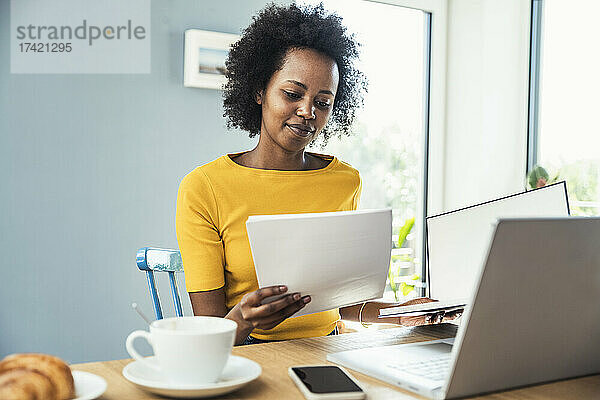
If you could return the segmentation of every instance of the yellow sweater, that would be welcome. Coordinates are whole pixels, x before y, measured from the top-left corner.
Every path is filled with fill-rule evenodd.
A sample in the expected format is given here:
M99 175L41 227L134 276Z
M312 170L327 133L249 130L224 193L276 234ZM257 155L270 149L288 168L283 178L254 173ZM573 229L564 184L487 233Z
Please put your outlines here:
M231 160L241 152L223 156L194 170L184 177L180 185L177 200L176 225L178 243L184 266L187 292L205 291L225 287L227 309L233 308L245 294L258 289L258 285L245 224L249 215L257 215L339 211L356 210L360 199L361 183L358 171L335 157L310 153L331 162L326 167L316 170L294 171L266 170L244 167ZM288 319L273 329L267 331L257 329L252 332L253 337L268 340L279 340L326 335L334 330L336 322L339 318L339 310L334 310Z

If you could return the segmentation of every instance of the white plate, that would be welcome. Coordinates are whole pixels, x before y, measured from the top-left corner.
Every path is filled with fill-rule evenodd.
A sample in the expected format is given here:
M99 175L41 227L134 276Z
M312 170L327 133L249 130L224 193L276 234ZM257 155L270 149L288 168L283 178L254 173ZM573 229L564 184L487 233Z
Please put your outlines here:
M170 397L185 398L212 397L231 392L256 379L261 375L262 370L259 364L246 358L232 355L230 356L219 382L208 384L187 385L175 384L170 383L159 373L146 367L138 361L134 361L124 367L122 373L125 378L139 387L153 393ZM154 357L149 357L148 360L152 361Z
M72 400L89 400L96 399L104 393L107 387L106 380L97 375L91 373L80 371L72 371L75 387L75 394L76 398Z

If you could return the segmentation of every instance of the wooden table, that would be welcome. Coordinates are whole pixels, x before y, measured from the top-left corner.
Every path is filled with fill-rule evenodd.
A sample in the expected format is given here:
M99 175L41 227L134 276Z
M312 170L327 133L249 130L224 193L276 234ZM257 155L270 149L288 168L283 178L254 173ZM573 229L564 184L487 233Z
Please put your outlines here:
M326 354L334 352L361 348L414 342L452 337L456 334L457 325L447 324L410 328L401 327L381 330L371 330L341 335L235 347L232 354L251 359L259 363L264 371L258 379L235 392L219 397L219 399L304 399L288 375L287 368L294 365L321 364L330 364L326 359ZM600 399L600 375L590 376L497 393L477 398L494 399L531 399ZM127 359L111 361L77 364L70 366L75 370L91 372L105 378L109 386L101 399L110 400L165 399L141 390L126 380L121 374L122 368L133 360ZM421 397L365 375L351 371L354 376L365 386L369 399L421 399Z

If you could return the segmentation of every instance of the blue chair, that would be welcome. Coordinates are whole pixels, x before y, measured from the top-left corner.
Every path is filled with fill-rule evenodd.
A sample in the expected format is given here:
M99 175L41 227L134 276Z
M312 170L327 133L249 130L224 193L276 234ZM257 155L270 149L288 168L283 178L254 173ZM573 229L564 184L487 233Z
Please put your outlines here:
M181 273L184 271L180 252L178 250L149 247L144 247L137 250L136 261L137 267L142 271L146 271L147 280L150 293L153 302L153 306L157 320L163 319L163 315L154 277L154 272L164 272L168 273L175 311L177 316L183 316L182 307L176 280L175 273Z

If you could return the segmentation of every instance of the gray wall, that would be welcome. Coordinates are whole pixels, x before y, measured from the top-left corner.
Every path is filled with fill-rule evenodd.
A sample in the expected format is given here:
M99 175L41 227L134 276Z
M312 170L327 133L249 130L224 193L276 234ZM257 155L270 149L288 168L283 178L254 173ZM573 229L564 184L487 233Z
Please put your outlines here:
M42 352L55 354L71 362L81 362L125 358L124 341L128 333L146 326L130 307L131 301L137 301L149 316L152 312L144 275L135 268L135 250L146 245L177 247L174 220L177 189L181 178L196 166L229 152L251 148L254 144L240 132L227 132L223 118L220 90L183 88L183 31L192 28L237 33L251 21L251 16L267 2L260 0L245 0L214 2L194 0L152 0L152 73L145 75L24 75L10 74L9 28L10 1L0 0L0 180L1 184L0 297L0 357L13 352ZM168 314L174 314L167 301Z

